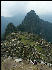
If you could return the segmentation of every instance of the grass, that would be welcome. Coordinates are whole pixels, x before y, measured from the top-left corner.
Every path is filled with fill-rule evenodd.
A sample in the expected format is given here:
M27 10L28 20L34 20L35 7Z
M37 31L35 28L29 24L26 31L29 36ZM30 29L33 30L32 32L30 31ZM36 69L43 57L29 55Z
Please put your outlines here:
M24 45L31 44L29 45L34 45L35 43L33 40L32 42L30 38L30 40L26 39L28 38L22 35L19 35L20 39L21 37L21 42L25 43L24 44Z

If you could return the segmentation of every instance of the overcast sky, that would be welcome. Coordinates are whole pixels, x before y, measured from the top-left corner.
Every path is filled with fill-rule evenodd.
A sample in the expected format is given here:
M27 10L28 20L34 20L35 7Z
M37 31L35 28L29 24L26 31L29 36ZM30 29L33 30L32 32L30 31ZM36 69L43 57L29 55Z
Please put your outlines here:
M16 15L17 14L30 12L28 11L33 10L37 13L37 15L52 14L52 1L1 1L1 16L10 17Z

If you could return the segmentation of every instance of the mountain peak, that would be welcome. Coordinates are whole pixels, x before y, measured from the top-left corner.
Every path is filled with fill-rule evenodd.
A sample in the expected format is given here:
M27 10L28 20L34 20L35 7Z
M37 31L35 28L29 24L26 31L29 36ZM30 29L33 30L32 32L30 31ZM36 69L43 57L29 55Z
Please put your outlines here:
M31 11L26 14L36 14L34 10L31 10Z
M29 11L35 13L35 11L33 10Z

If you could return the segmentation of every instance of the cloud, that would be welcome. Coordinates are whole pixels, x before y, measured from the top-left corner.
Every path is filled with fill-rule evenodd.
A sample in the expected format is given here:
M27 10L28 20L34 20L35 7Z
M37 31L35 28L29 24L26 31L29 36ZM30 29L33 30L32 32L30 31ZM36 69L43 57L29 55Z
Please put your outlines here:
M9 16L7 17L12 16L20 13L24 13L25 11L26 5L29 3L26 1L21 2L23 1L2 1L1 4L1 16L6 16L4 17Z
M30 9L34 9L37 14L43 14L52 13L52 1L30 1L27 7L27 11L32 10Z
M29 12L31 9L35 10L35 11L38 15L41 14L50 14L51 13L52 15L52 1L1 1L1 16L9 17L12 16L17 15L15 14L25 13Z

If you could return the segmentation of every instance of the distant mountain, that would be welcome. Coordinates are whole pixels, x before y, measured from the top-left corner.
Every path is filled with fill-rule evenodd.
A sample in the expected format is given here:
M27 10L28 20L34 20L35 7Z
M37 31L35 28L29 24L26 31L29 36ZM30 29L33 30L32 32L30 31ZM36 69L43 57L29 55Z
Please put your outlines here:
M17 15L16 15L12 17L7 17L1 16L1 33L2 35L5 31L6 26L10 23L12 23L16 26L20 24L21 24L21 23L24 18L25 14L19 14ZM20 15L20 16L19 17L19 15Z
M45 14L43 15L39 15L40 18L46 21L48 21L52 23L52 14Z
M51 23L47 21L45 21L39 18L39 17L35 12L34 10L30 10L32 11L28 12L23 21L22 24L21 24L17 27L19 31L23 31L28 32L35 33L40 35L48 41L51 41L52 43L52 23Z

